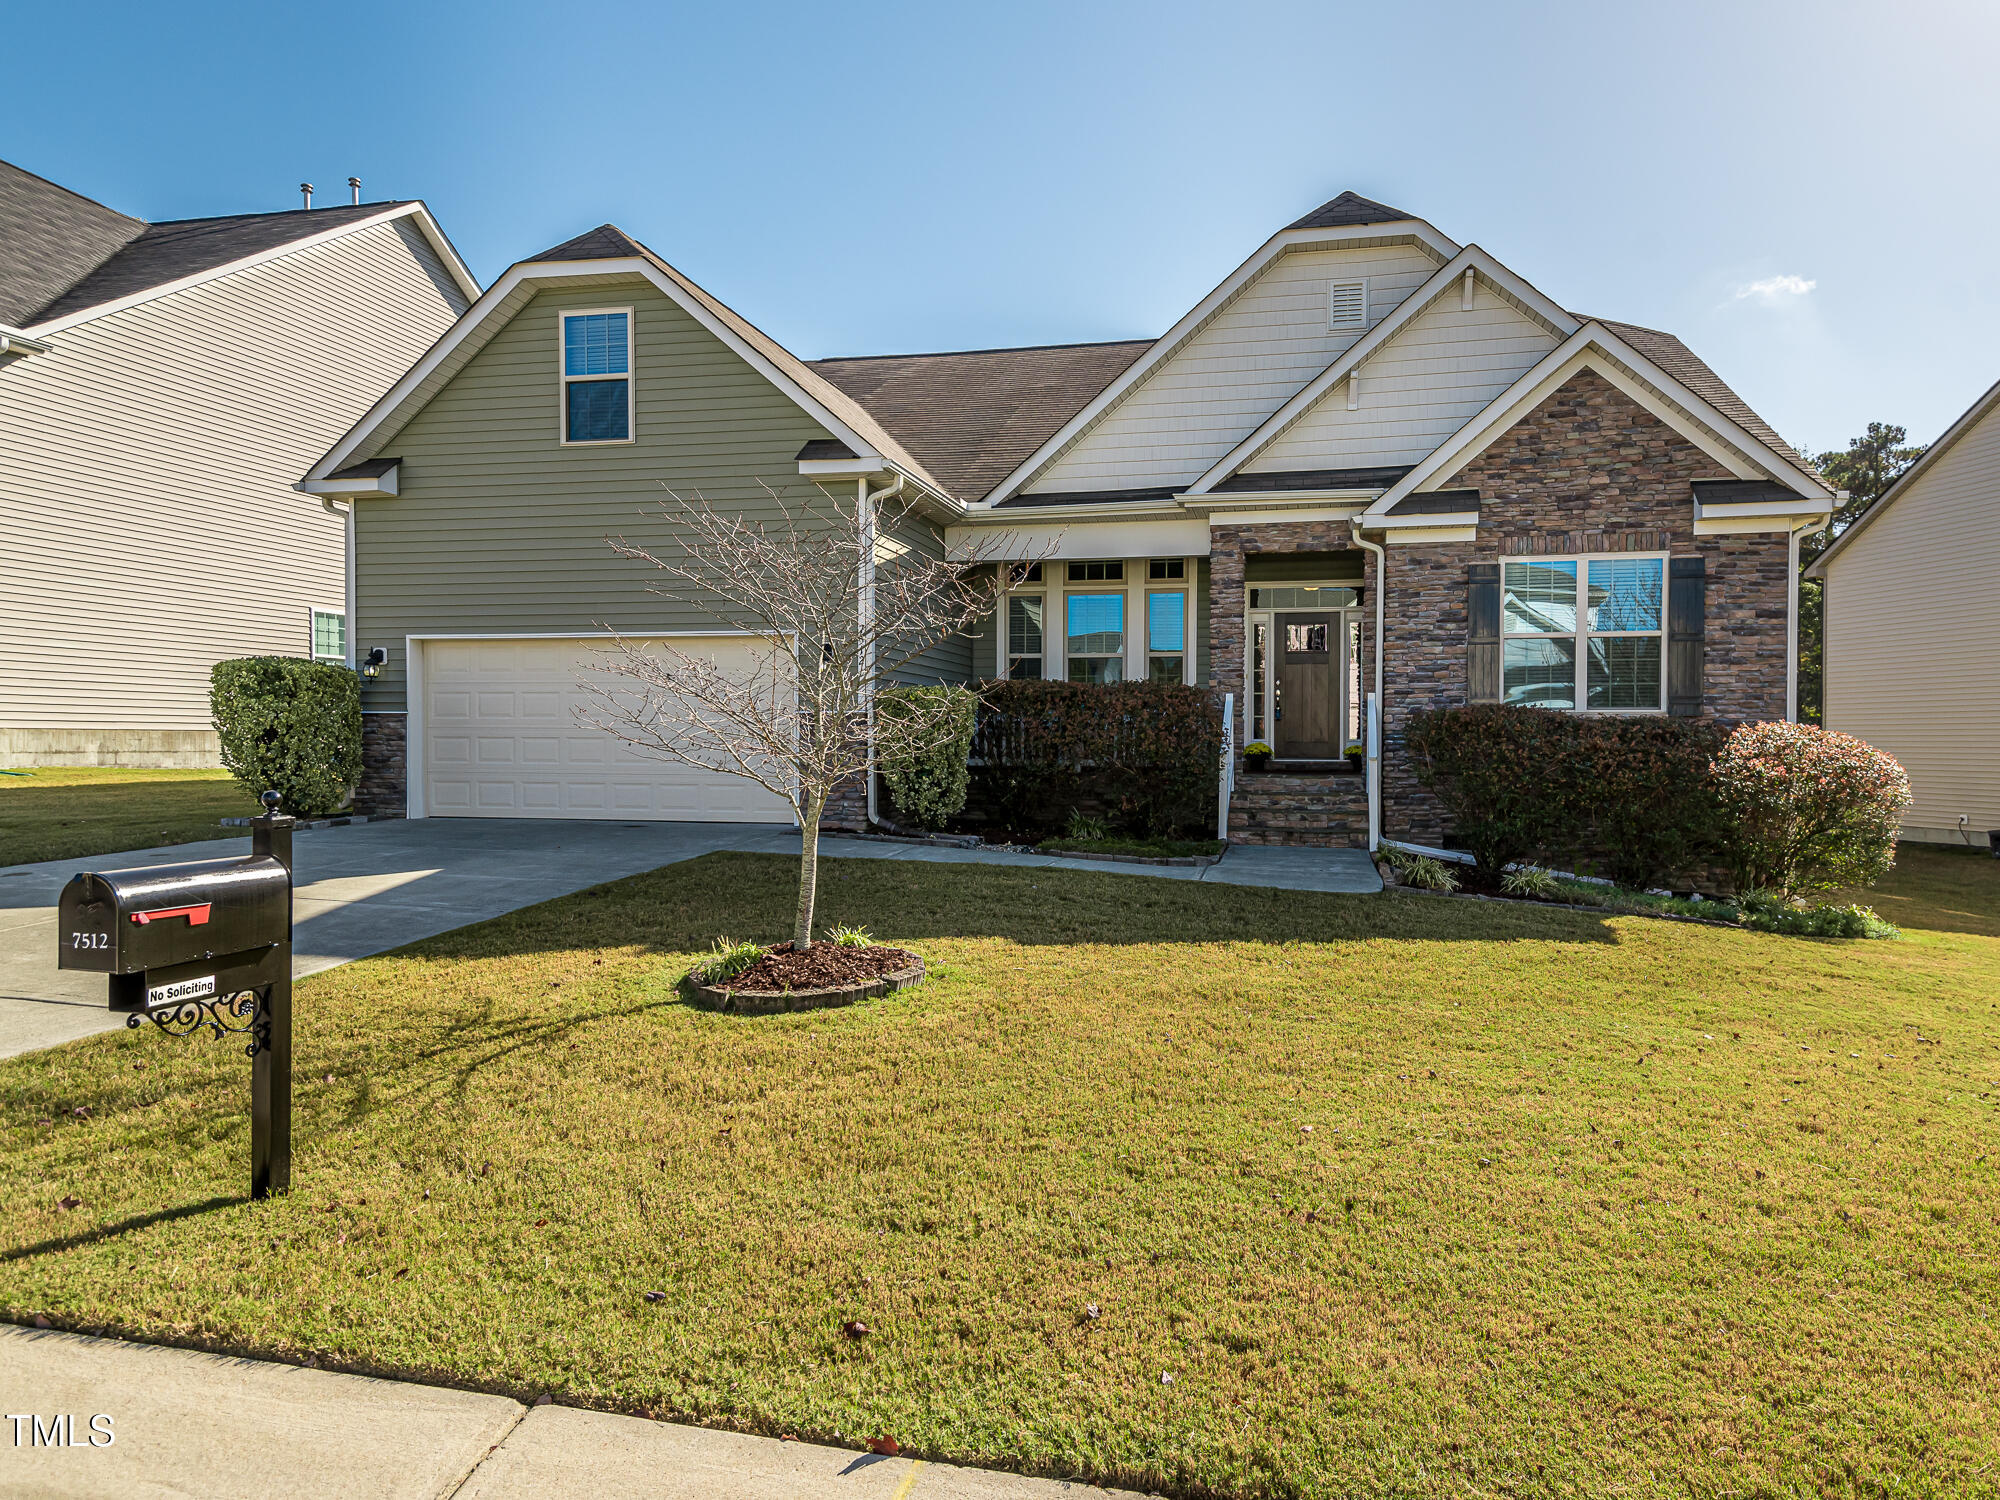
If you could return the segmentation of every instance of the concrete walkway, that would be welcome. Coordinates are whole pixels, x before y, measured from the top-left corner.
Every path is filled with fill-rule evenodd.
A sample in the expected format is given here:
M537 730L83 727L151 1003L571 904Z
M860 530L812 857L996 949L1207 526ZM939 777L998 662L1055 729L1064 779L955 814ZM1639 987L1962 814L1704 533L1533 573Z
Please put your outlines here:
M63 1497L204 1497L219 1500L407 1497L411 1500L562 1500L784 1500L822 1496L874 1500L1139 1500L1128 1492L676 1425L552 1405L525 1407L513 1399L112 1340L0 1325L0 1414L0 1442L0 1494Z
M300 977L601 883L720 850L798 855L798 833L781 825L429 819L362 824L301 832L295 839L295 976ZM72 874L247 854L248 834L238 838L0 868L0 1058L49 1046L124 1024L106 1010L104 977L56 969L56 901ZM1371 861L1363 851L1234 846L1220 863L1202 869L1063 860L1052 856L825 838L820 845L824 857L1039 867L1057 865L1090 872L1335 893L1366 893L1382 889Z

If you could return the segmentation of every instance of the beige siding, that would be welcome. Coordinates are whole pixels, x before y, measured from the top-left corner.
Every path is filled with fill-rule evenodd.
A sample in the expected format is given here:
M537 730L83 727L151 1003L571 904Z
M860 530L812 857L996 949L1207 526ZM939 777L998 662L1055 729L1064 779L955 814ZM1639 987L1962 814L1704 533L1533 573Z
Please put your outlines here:
M718 622L702 609L652 592L656 572L612 552L614 535L657 551L673 547L669 491L775 521L781 513L766 484L791 504L814 496L813 486L798 476L796 455L804 443L830 434L652 285L636 277L628 286L540 291L386 447L402 460L398 495L358 502L356 645L388 649L388 668L364 690L368 710L404 709L407 636L587 632L610 628L632 636L710 629ZM627 305L634 309L635 439L628 444L565 448L557 443L559 316L563 310ZM959 672L952 648L935 659L938 676ZM852 506L852 480L833 489L832 504Z
M418 231L401 219L57 333L53 351L0 368L0 727L15 729L207 730L208 671L216 660L251 654L308 654L310 606L342 607L345 592L343 523L290 486L454 320L466 302Z
M1828 565L1826 580L1825 721L1828 727L1861 737L1898 758L1909 774L1915 801L1904 822L1913 829L1953 832L1964 816L1976 842L1983 846L1986 832L2000 825L2000 408L1973 426Z
M1415 318L1363 366L1358 407L1350 411L1348 385L1341 383L1243 468L1246 473L1409 464L1420 462L1557 345L1557 337L1483 286L1470 310L1463 309L1458 291L1453 288Z
M1271 264L1204 328L1028 486L1035 492L1070 492L1185 484L1195 479L1363 335L1360 331L1330 332L1327 326L1327 285L1332 281L1368 277L1370 285L1370 325L1377 323L1437 270L1437 263L1414 246L1290 252Z

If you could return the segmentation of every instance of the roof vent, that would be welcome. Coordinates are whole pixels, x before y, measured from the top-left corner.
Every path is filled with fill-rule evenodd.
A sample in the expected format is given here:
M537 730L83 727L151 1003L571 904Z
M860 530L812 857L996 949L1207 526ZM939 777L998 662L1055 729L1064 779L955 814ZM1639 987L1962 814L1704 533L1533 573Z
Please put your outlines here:
M309 210L312 206L312 196L314 189L313 184L306 182L300 184L300 190L302 194L304 208Z
M1357 280L1329 282L1328 287L1328 329L1335 332L1358 332L1367 329L1369 305L1367 278Z
M347 180L351 193L351 204L357 206L361 203L361 180L356 176L350 176Z

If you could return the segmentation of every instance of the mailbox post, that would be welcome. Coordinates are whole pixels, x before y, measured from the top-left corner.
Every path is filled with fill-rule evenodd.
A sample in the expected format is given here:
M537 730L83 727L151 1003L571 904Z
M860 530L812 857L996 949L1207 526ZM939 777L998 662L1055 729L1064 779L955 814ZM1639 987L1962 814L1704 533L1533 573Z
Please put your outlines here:
M141 869L77 874L63 890L59 904L58 967L107 974L110 1009L127 1013L128 1028L150 1021L171 1036L187 1037L207 1028L216 1037L244 1035L252 1065L251 1195L255 1200L288 1190L290 1182L292 1013L292 817L277 812L278 793L263 793L264 815L252 820L252 852L248 858L199 861Z

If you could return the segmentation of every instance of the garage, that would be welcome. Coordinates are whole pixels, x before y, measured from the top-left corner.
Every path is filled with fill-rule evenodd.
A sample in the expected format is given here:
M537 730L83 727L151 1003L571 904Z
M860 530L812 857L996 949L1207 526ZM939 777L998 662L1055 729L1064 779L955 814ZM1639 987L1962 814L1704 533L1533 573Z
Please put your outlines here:
M412 642L412 664L419 676L423 720L413 746L421 755L422 816L453 817L656 820L662 821L792 823L790 805L748 780L648 755L578 721L577 710L594 702L581 686L614 648L602 637L496 639L432 639ZM749 673L762 646L729 636L676 636L673 644Z

